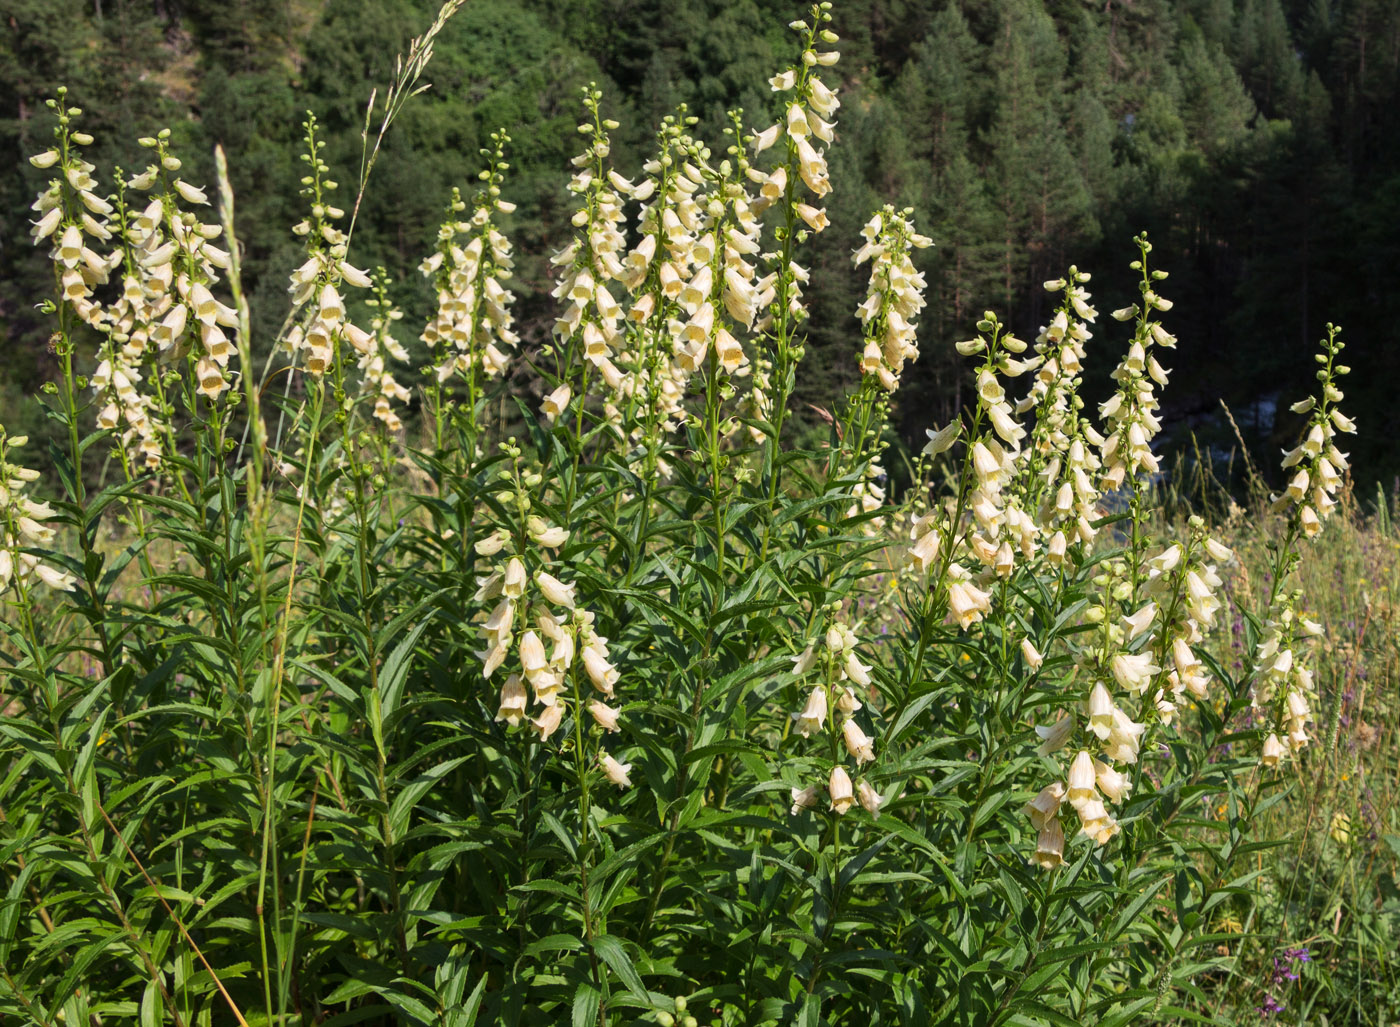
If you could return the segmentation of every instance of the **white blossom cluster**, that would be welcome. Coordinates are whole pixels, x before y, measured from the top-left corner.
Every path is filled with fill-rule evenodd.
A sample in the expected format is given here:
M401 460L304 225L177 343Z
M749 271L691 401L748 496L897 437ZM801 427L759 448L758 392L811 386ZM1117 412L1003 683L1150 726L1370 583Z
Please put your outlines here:
M614 359L624 341L622 331L625 311L609 287L609 281L624 279L628 274L623 262L626 249L624 201L636 192L627 180L604 167L611 150L608 131L617 127L617 122L601 118L597 107L602 93L590 85L584 99L593 120L580 123L578 131L590 140L586 149L571 160L575 170L568 187L580 206L571 220L579 231L571 242L550 259L561 275L552 295L564 305L553 330L561 346L580 345L583 358L597 370L611 394L627 396L633 384ZM620 421L615 405L609 419Z
M411 399L409 391L394 378L389 361L407 363L410 355L392 333L392 324L402 319L402 312L389 301L386 288L376 288L376 296L364 301L371 310L369 333L348 333L347 337L358 354L357 367L362 377L362 394L373 402L372 415L390 432L397 433L403 430L403 423L393 404L406 403ZM380 269L381 286L388 286Z
M205 223L180 205L208 205L204 191L176 176L183 164L168 148L169 130L140 140L141 146L154 150L158 161L130 180L118 175L118 193L109 199L98 195L93 165L80 157L81 147L92 144L92 137L71 127L81 110L50 104L60 112L56 146L29 158L32 165L59 171L31 207L40 216L31 230L35 243L51 239L50 257L58 268L62 301L82 320L106 336L90 384L99 403L97 427L120 431L123 444L141 466L152 469L160 465L165 408L160 395L142 392L141 382L159 378L148 362L170 363L188 354L192 334L200 341L193 368L199 392L212 402L229 388L229 362L236 348L224 330L237 328L237 313L212 294L219 270L228 268L229 254L214 244L223 228ZM120 269L121 289L105 301L98 291ZM128 190L156 193L141 209L131 204ZM109 253L102 255L94 247L112 243Z
M370 346L370 335L349 320L341 284L365 290L373 285L369 274L347 262L349 235L334 224L345 216L345 210L328 202L325 195L336 190L338 183L327 177L330 168L321 160L315 133L315 118L309 118L305 125L308 150L303 156L311 171L302 180L302 193L311 200L310 217L293 226L293 233L306 240L308 258L292 272L288 289L295 308L310 304L313 312L300 324L294 326L285 339L285 347L308 374L318 377L332 369L342 339L348 340L357 351L363 352Z
M483 663L483 677L488 680L504 666L508 672L500 693L496 719L514 727L526 719L542 741L547 741L562 724L571 670L578 661L597 694L587 704L588 713L604 731L617 732L619 712L606 701L614 699L619 673L611 661L607 638L596 632L594 615L576 603L576 585L563 581L548 569L554 561L549 551L561 548L568 539L570 531L529 514L519 534L500 528L475 543L478 556L498 558L496 570L477 579L476 602L493 604L480 625L486 648L476 654ZM621 786L629 786L626 765L604 763L609 777ZM537 474L530 474L517 483L529 488ZM530 716L531 697L526 686L533 692L533 704L540 708L535 716Z
M1036 524L1049 535L1045 553L1052 564L1061 564L1071 541L1090 542L1096 532L1091 523L1099 517L1097 478L1101 466L1097 451L1105 441L1082 414L1083 402L1079 394L1086 341L1093 336L1088 326L1096 316L1084 286L1091 276L1071 266L1067 277L1045 282L1046 291L1062 293L1063 301L1049 324L1042 329L1035 343L1035 376L1028 394L1015 406L1018 415L1034 411L1035 419L1028 448L1040 502L1036 510Z
M1153 283L1167 277L1167 272L1158 270L1144 275L1141 303L1114 311L1113 317L1121 321L1137 318L1137 330L1126 356L1112 374L1119 387L1114 395L1100 406L1099 413L1105 423L1100 458L1103 469L1100 486L1104 492L1113 491L1140 472L1155 474L1161 464L1151 448L1151 441L1161 430L1155 386L1166 386L1168 373L1158 362L1152 352L1155 347L1173 348L1177 340L1154 317L1155 313L1170 310L1173 303L1157 294ZM1141 242L1144 257L1151 249L1144 238ZM1142 262L1134 261L1133 269L1142 270Z
M826 211L798 198L797 187L800 182L817 201L832 192L825 149L834 139L835 124L829 120L841 104L835 93L822 79L817 69L834 66L839 60L839 51L818 49L818 44L834 44L839 38L830 29L818 27L831 19L825 8L814 12L816 25L799 20L789 25L806 38L799 65L782 71L769 80L772 91L789 95L784 97L785 110L781 120L754 134L751 149L756 155L783 141L786 145L785 157L770 173L753 167L746 174L760 189L752 207L756 216L780 202L791 212L785 231L790 235L804 228L812 232L821 232L829 225ZM775 280L786 299L787 316L802 318L802 286L810 281L809 271L790 259L786 267L781 266L781 255L774 254L780 263ZM770 309L755 323L759 332L771 327L774 312Z
M676 298L687 318L683 323L678 319L670 325L679 364L690 374L701 370L712 351L718 368L730 376L745 373L749 358L731 329L750 331L760 310L773 300L772 276L756 281L757 265L750 259L760 252L761 225L750 205L751 198L726 160L718 170L704 166L714 185L714 193L707 204L697 251L692 256L699 268Z
M1344 398L1336 380L1351 371L1337 360L1345 346L1339 337L1340 329L1329 324L1317 358L1320 395L1292 405L1292 412L1309 415L1300 444L1284 453L1282 466L1289 479L1286 489L1272 501L1275 511L1290 513L1292 529L1305 538L1314 538L1337 505L1336 496L1342 484L1342 474L1348 466L1347 455L1336 448L1337 433L1353 433L1357 426L1335 406ZM1271 767L1296 754L1309 743L1308 728L1316 695L1312 672L1306 664L1307 645L1324 633L1321 624L1298 613L1301 592L1283 591L1279 602L1264 627L1254 655L1259 677L1251 701L1270 731L1263 745L1260 762Z
M662 125L659 155L644 165L645 178L631 190L631 196L641 202L638 218L640 240L626 255L622 282L634 298L627 313L637 339L629 360L636 384L631 394L645 409L647 423L633 427L634 442L644 443L637 433L650 430L667 435L685 421L684 391L692 369L678 355L670 326L682 315L678 300L692 270L700 225L698 195L704 183L696 168L685 159L696 144L683 130L686 117L683 111L680 117L668 117Z
M794 673L800 678L819 668L822 681L812 688L802 709L791 715L794 731L805 739L826 729L829 714L840 722L839 731L847 753L855 761L857 769L874 760L874 740L866 735L854 716L863 706L854 686L867 687L871 686L870 667L861 662L856 651L858 640L846 624L833 622L822 638L810 641L802 652L793 658ZM882 798L863 777L856 786L843 764L837 763L831 770L827 783L830 809L844 815L857 801L873 816L878 818ZM820 786L812 785L791 788L791 812L794 816L805 809L815 808L819 804Z
M1322 624L1297 614L1295 606L1300 597L1296 592L1286 596L1276 615L1265 624L1255 654L1258 677L1251 703L1264 720L1269 731L1261 750L1261 763L1269 768L1297 754L1309 743L1308 725L1312 717L1312 704L1317 698L1312 672L1305 662L1307 644L1323 634Z
M991 583L1011 577L1018 558L1026 560L1036 555L1040 530L1012 487L1030 451L1020 448L1027 431L1017 419L999 376L1016 377L1033 368L1035 362L1019 359L1027 344L1003 330L991 311L978 322L979 336L956 345L962 355L987 354L978 374L976 425L987 426L971 440L966 462L970 477L964 483L963 523L953 523L952 511L943 534L953 540L944 577L949 614L965 631L991 612ZM929 514L915 523L910 558L920 564L930 564L942 545L933 535L942 518ZM961 421L956 419L941 430L930 430L924 455L935 456L951 448L964 433Z
M1118 823L1109 806L1121 804L1131 790L1131 777L1119 765L1136 765L1150 718L1170 726L1187 692L1198 701L1207 697L1210 677L1193 648L1214 625L1222 603L1215 592L1223 585L1217 567L1235 559L1232 551L1208 535L1200 518L1192 518L1188 543L1172 542L1147 561L1139 597L1126 561L1112 560L1094 580L1104 591L1100 603L1086 611L1088 622L1100 625L1102 644L1082 647L1078 655L1078 674L1093 682L1081 708L1087 744L1077 749L1065 780L1052 783L1025 808L1039 834L1035 860L1043 866L1059 865L1063 851L1064 829L1056 820L1061 803L1068 802L1080 820L1080 832L1102 845L1118 832ZM1037 754L1046 757L1070 745L1080 719L1072 712L1053 723L1036 729L1042 741ZM1127 602L1132 613L1115 613Z
M1349 466L1347 454L1339 451L1336 445L1337 433L1354 433L1357 425L1335 405L1345 397L1335 380L1349 373L1350 368L1336 361L1345 345L1338 337L1338 329L1329 325L1329 333L1317 358L1322 366L1317 373L1322 386L1320 399L1311 396L1291 407L1293 413L1310 415L1303 437L1298 445L1284 454L1282 466L1288 476L1288 483L1283 492L1272 498L1275 512L1293 510L1303 535L1310 538L1321 532L1322 522L1331 515L1336 505L1335 497L1342 484L1342 476Z
M918 359L915 319L926 304L923 294L926 284L923 274L914 268L910 252L933 245L931 239L915 232L909 219L910 209L898 212L888 205L873 216L861 231L866 241L854 254L853 263L858 267L869 260L871 267L867 296L856 312L864 327L864 345L860 363L862 374L875 376L887 393L896 391L905 363Z
M436 377L440 384L459 374L474 384L477 373L489 378L501 375L508 366L510 353L520 340L513 329L514 294L504 283L512 279L514 263L510 241L494 224L495 213L511 213L516 205L501 198L501 181L509 165L503 158L508 136L499 132L493 134L494 149L481 151L491 163L483 173L487 183L477 195L471 217L461 219L467 207L458 190L453 191L447 219L439 229L437 250L420 265L420 271L434 281L437 304L435 316L425 327L419 338L435 352Z
M47 503L34 501L26 494L30 485L39 478L38 472L13 462L13 451L27 443L27 436L7 437L0 426L0 595L17 583L26 588L35 580L53 589L70 590L77 586L72 574L51 565L30 550L51 545L56 537L56 531L48 522L56 518L57 512Z

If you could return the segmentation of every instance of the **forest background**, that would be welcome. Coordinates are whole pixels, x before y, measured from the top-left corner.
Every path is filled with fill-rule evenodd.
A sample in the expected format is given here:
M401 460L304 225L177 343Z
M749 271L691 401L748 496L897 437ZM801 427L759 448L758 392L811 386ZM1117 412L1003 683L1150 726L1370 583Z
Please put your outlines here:
M906 441L962 408L966 384L952 345L988 307L1031 338L1048 315L1041 283L1074 262L1093 273L1101 310L1129 300L1133 233L1147 229L1172 280L1171 328L1181 339L1165 413L1167 438L1222 460L1236 442L1218 401L1224 399L1263 468L1298 427L1277 400L1310 391L1308 357L1327 320L1343 324L1355 369L1347 406L1367 427L1351 458L1364 495L1397 489L1396 319L1388 304L1400 257L1400 0L842 0L834 14L843 42L841 144L834 152L831 229L812 239L813 272L825 285L812 297L809 346L794 405L812 423L858 372L860 275L848 259L868 211L887 199L907 207L937 245L923 254L931 305L919 328L923 357L906 375L893 417ZM274 337L287 275L303 245L284 228L299 219L300 124L308 108L322 121L331 167L349 184L357 172L365 101L437 0L0 0L0 164L13 169L0 182L0 423L42 434L38 406L20 401L56 375L37 302L51 291L51 268L28 241L29 205L44 176L22 160L49 142L43 102L62 83L84 109L98 165L145 166L135 140L168 125L197 182L211 183L214 144L227 150L248 252L243 266L264 340ZM584 84L596 80L622 128L613 134L617 167L631 173L652 149L649 126L686 103L702 138L719 140L727 108L745 107L749 126L767 125L772 99L766 80L789 46L783 25L798 7L778 0L470 0L437 40L429 93L408 107L387 141L357 225L355 263L388 268L412 321L430 309L430 291L416 264L430 249L454 184L470 190L478 150L498 126L512 135L506 196L519 206L508 227L521 253L519 327L527 343L546 338L551 324L548 256L569 239L565 185ZM1089 397L1099 399L1116 356L1090 346Z

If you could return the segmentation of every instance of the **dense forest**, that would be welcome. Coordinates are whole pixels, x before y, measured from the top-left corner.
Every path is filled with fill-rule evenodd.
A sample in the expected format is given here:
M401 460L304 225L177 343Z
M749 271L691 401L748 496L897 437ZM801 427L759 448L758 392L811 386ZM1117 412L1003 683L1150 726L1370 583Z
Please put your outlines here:
M1307 360L1328 320L1343 324L1355 375L1348 405L1365 425L1352 461L1367 490L1400 473L1393 398L1395 321L1386 304L1400 251L1400 5L1399 0L840 0L834 11L842 42L843 99L833 157L832 228L811 242L825 288L815 296L797 407L825 407L856 372L861 274L849 262L860 225L887 198L907 207L936 245L921 256L930 284L919 362L906 376L895 418L907 440L965 400L953 345L988 307L1030 336L1048 315L1042 283L1072 263L1091 271L1098 309L1111 310L1130 296L1134 232L1148 231L1176 302L1169 319L1179 339L1167 412L1167 436L1223 455L1234 442L1218 401L1224 399L1266 467L1293 426L1276 398L1308 391ZM299 262L299 154L305 111L316 112L336 172L354 182L368 94L391 76L395 54L432 19L435 0L0 0L0 162L25 171L0 177L0 421L37 427L17 400L47 378L47 323L35 306L50 291L49 268L28 242L29 205L42 177L22 160L48 143L51 124L42 101L66 84L106 162L144 167L135 139L167 125L197 180L209 181L215 142L229 151L255 311L266 339L285 314L286 273ZM622 128L613 135L616 166L630 176L648 156L659 119L685 105L700 135L719 147L728 109L741 106L753 128L773 118L767 77L790 60L786 22L801 6L780 0L470 0L438 40L427 93L412 102L390 134L358 222L356 264L388 267L413 319L429 309L418 263L429 249L454 185L471 188L488 135L502 125L511 134L509 196L525 294L547 295L548 255L568 238L567 161L578 149L579 87L596 80ZM532 298L517 307L526 346L548 335L551 311ZM1107 375L1124 341L1105 317L1091 374Z

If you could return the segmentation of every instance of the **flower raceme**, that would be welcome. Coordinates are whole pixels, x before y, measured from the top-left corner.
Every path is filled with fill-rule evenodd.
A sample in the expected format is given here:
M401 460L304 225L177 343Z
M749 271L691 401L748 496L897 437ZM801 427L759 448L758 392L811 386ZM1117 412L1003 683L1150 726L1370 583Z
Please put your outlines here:
M58 533L48 522L56 518L56 511L47 503L34 501L27 494L30 485L39 479L38 472L15 462L15 451L28 443L27 436L7 436L0 425L0 598L15 590L24 595L37 583L62 592L77 588L75 577L36 554L34 550L50 547Z
M932 240L915 232L909 219L913 209L898 212L887 205L866 224L861 233L866 242L852 257L857 267L868 261L871 265L868 296L855 312L864 326L865 341L860 363L863 374L876 376L886 392L895 392L906 361L918 359L915 319L924 306L925 277L912 264L911 251L932 246Z
M501 198L501 183L508 164L502 159L509 137L502 132L493 134L494 149L481 151L488 158L487 185L481 189L467 218L467 205L455 189L449 205L448 218L439 229L437 250L421 264L420 271L434 282L437 295L437 314L419 338L435 352L436 376L440 384L455 376L469 378L472 390L480 387L476 379L499 377L508 367L510 355L519 340L513 329L514 319L510 309L516 297L504 283L511 279L514 265L509 239L495 226L495 216L511 212L513 205Z
M36 243L51 240L50 256L60 277L62 306L101 335L99 363L89 380L97 406L96 426L119 432L126 458L143 471L160 468L171 405L164 391L158 366L185 361L197 393L213 404L229 389L235 347L226 330L237 329L237 314L211 291L229 265L229 251L216 245L223 227L203 222L192 209L209 203L203 190L175 176L183 162L170 150L168 129L140 141L158 160L135 177L115 176L116 193L108 198L99 196L94 166L81 158L81 150L93 140L73 127L82 110L61 107L62 95L49 106L59 113L55 146L31 158L31 165L57 172L32 206L40 216L31 233ZM138 199L141 192L153 193L148 202Z

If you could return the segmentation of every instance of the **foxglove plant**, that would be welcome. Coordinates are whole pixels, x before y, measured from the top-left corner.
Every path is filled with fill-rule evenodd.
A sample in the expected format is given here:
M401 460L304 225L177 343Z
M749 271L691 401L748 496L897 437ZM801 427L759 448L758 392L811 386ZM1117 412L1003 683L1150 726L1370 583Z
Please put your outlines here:
M614 165L607 97L589 87L569 184L573 239L553 256L554 329L546 342L517 337L507 135L492 135L474 196L455 189L422 269L434 292L430 310L397 305L384 270L362 271L319 126L306 119L304 261L291 274L286 319L259 377L226 171L219 173L216 225L163 132L144 140L156 162L103 197L74 109L55 99L56 142L31 162L54 173L36 201L34 235L54 269L53 317L62 373L48 409L70 440L54 461L58 490L14 455L23 440L0 434L0 659L5 663L0 772L0 1012L23 1022L586 1024L1126 1023L1159 1012L1225 959L1208 956L1210 911L1249 887L1218 872L1258 851L1247 830L1285 758L1302 762L1323 685L1305 668L1312 623L1290 578L1343 489L1340 337L1330 328L1302 442L1288 454L1270 596L1248 626L1249 659L1233 674L1220 657L1223 599L1241 599L1235 556L1201 518L1171 528L1152 511L1169 308L1144 235L1132 267L1140 289L1113 394L1097 407L1083 395L1086 348L1099 323L1083 270L1046 283L1057 307L1029 345L987 311L963 344L975 399L930 435L911 485L891 481L889 416L918 348L924 284L913 211L883 207L866 223L853 263L871 270L850 367L859 384L833 410L828 447L806 452L783 427L806 340L809 238L829 229L838 57L829 3L794 22L796 60L772 78L773 120L730 111L723 150L710 150L684 108L662 122L653 155L635 174ZM384 132L413 91L454 1L399 64L379 138L365 134L360 198ZM121 458L119 484L84 476L84 451L107 440ZM1223 825L1182 814L1206 797L1227 812Z

